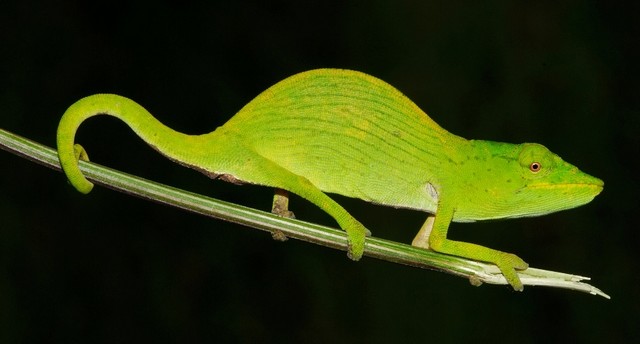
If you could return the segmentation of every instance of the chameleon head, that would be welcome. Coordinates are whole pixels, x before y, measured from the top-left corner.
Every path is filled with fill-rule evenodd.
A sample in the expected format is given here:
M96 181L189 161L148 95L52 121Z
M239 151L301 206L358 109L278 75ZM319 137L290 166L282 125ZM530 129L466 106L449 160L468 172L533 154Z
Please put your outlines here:
M520 149L518 160L522 173L521 188L516 191L515 197L522 200L523 207L530 213L524 216L534 216L576 207L588 203L603 190L604 182L581 171L576 167L564 161L557 155L551 152L544 146L537 144L526 143L519 145Z
M603 190L604 182L581 171L576 167L566 162L540 144L526 143L516 146L517 159L511 167L519 170L519 177L516 181L510 198L506 199L508 205L512 208L507 217L513 217L536 216L580 206L589 202Z
M473 141L474 152L486 152L478 154L483 157L472 164L474 180L471 187L477 187L476 192L468 192L469 198L460 208L457 221L538 216L580 206L589 202L603 190L603 181L582 172L576 167L566 162L540 144L526 143L517 145L487 141Z

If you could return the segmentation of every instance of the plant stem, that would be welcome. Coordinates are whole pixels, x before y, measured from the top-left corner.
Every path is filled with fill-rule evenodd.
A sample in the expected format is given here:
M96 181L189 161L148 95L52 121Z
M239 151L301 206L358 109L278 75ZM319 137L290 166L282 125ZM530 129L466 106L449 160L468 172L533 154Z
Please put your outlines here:
M284 218L267 212L233 204L175 188L147 180L89 162L80 161L80 169L90 181L124 193L187 210L199 214L240 224L272 233L280 232L288 237L346 251L347 245L346 233L341 230L293 219ZM508 284L495 265L470 260L413 247L409 245L373 237L366 240L365 255L383 260L426 269L438 270L469 279L475 286L483 283L496 284ZM597 288L583 282L590 278L557 272L531 268L518 272L523 285L556 287L580 291L609 298L609 296ZM14 154L61 172L56 150L0 129L0 148Z

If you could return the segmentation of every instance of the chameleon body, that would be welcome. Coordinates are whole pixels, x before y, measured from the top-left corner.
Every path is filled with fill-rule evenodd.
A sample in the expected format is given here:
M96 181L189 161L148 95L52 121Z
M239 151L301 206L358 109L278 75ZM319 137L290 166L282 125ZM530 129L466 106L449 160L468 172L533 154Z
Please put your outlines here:
M90 192L92 185L80 172L76 159L86 157L83 148L74 144L75 133L84 119L100 114L115 116L125 122L147 143L170 159L200 171L213 178L267 186L294 193L310 201L331 215L347 233L350 257L357 261L362 255L368 230L326 194L335 193L393 207L414 209L428 213L427 219L412 244L453 255L496 264L514 289L523 290L516 270L527 269L527 264L515 255L473 244L446 239L450 222L469 222L479 220L536 216L579 206L590 202L603 188L603 182L580 171L541 145L532 143L516 144L464 139L443 129L402 93L383 81L360 72L334 69L318 69L294 75L274 85L253 99L225 124L207 135L185 135L163 125L137 103L117 95L98 94L79 100L65 112L58 127L57 140L60 162L71 183L82 193Z

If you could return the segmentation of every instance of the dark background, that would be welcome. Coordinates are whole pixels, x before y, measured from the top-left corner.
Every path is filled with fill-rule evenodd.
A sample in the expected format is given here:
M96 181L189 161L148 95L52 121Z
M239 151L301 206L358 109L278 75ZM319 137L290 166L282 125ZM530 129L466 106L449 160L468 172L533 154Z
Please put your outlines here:
M0 5L0 127L51 146L55 144L55 129L62 112L77 99L98 92L113 92L135 99L168 126L192 134L210 132L263 90L291 74L318 67L351 68L372 74L399 88L447 130L464 137L512 142L539 142L606 183L604 192L587 206L538 218L452 225L451 236L519 254L533 266L590 276L594 284L612 296L611 300L571 291L529 287L519 294L504 286L471 287L466 280L435 272L415 269L367 258L354 264L342 252L292 240L277 243L266 233L154 204L98 187L88 197L75 192L60 174L0 151L0 342L202 342L216 340L232 342L424 342L517 341L623 342L638 339L639 297L638 172L639 134L637 22L640 9L637 2L595 1L462 1L395 1L305 2L267 1L253 2L209 1L198 4L174 1L126 2L58 2L48 5L6 1ZM78 135L93 161L147 178L233 202L269 210L272 191L262 187L228 185L172 163L150 149L123 124L109 117L88 120ZM375 206L360 201L337 198L378 236L408 243L424 219L424 214ZM295 198L292 207L300 219L333 225L332 219L305 201Z

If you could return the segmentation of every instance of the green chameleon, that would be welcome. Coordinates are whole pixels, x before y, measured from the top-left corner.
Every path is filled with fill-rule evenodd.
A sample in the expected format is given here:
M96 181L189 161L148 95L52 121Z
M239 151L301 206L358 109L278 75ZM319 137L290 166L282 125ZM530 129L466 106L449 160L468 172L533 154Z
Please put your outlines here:
M200 135L186 135L166 127L134 101L117 95L99 94L80 99L67 110L59 123L57 141L60 162L71 184L82 193L88 193L93 186L80 172L77 159L88 159L83 147L74 144L75 132L85 119L100 114L111 115L123 121L153 148L175 162L228 182L256 184L276 188L273 211L289 217L287 192L292 192L308 200L332 216L348 235L348 256L355 261L361 258L369 231L326 193L334 193L392 207L413 209L428 212L428 218L413 241L413 245L443 253L496 264L515 291L524 289L516 271L526 269L529 265L515 255L474 244L446 239L449 223L493 219L538 216L586 204L602 191L604 182L580 171L541 145L531 143L515 144L463 139L444 130L402 93L383 81L360 72L335 69L318 69L294 75L272 86L243 107L234 117L211 133Z

